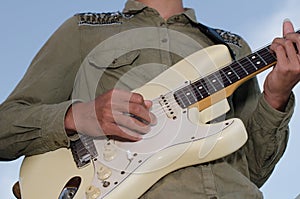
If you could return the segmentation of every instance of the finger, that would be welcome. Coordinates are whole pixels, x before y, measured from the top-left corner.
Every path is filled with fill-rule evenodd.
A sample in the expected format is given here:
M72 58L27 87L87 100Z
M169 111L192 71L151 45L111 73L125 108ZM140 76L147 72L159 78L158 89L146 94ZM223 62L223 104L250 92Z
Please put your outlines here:
M287 34L295 32L292 22L288 19L285 19L283 23L283 36L285 37Z
M288 40L292 41L293 42L294 50L297 52L295 53L299 53L300 45L300 34L298 33L289 33L291 34L287 34L285 38Z
M107 133L105 133L105 135L110 136L112 136L120 138L131 141L138 141L142 139L142 136L140 134L133 131L127 128L120 126L116 124L115 124L113 125L112 125L110 129L112 130Z
M278 46L282 46L284 43L283 39L284 40L285 39L279 38L275 38L272 43L270 47L271 50L275 52L278 47Z
M144 106L131 103L129 105L129 113L135 116L135 118L141 121L146 124L153 125L157 124L156 123L156 116L145 107Z
M122 90L114 89L112 93L112 97L113 101L118 102L129 102L144 105L145 107L144 99L142 95L137 93L130 92Z
M148 100L145 100L144 102L146 106L147 109L150 109L151 108L153 104L152 101Z
M148 133L151 129L149 125L146 124L142 121L141 121L130 114L125 114L127 113L120 115L116 118L115 122L116 120L117 125L124 127L139 134L144 134Z
M110 97L112 102L116 103L125 102L129 102L132 95L132 93L128 91L116 89L114 89L110 91Z
M149 108L150 108L152 104L153 103L149 101L145 101L145 104L142 97L138 94L134 96L136 97L131 98L134 100L127 102L114 102L111 106L115 113L123 113L132 114L130 115L134 117L133 118L147 125L155 125L157 120L154 114L150 112ZM140 99L142 99L142 104L140 100Z
M286 52L284 46L280 45L279 45L275 47L274 50L275 53L277 58L277 66L280 65L278 66L282 65L284 66L288 64L289 63L288 60Z
M293 42L291 41L286 41L286 43L285 47L287 56L290 62L294 64L294 65L298 64L297 65L299 64L299 60L297 54L297 50L296 50Z
M155 115L150 112L151 122L152 126L153 125L157 124L157 119ZM145 103L148 110L150 110L153 104L153 102L149 100L145 100Z

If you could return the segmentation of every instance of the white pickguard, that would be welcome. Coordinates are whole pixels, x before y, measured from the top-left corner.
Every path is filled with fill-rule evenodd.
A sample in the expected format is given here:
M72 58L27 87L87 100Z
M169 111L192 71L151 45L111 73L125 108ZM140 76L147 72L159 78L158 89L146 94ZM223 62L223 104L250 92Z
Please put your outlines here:
M197 79L227 64L231 61L227 48L221 45L217 45L201 50L181 61L142 87L134 91L142 94L145 98L153 101L152 111L157 115L158 122L141 141L132 143L109 140L94 140L99 156L90 165L83 169L75 169L70 157L64 157L66 161L61 165L61 154L68 156L72 155L68 150L64 149L36 156L26 158L21 168L20 181L23 198L28 199L35 199L42 194L43 198L56 199L67 181L74 176L78 176L84 179L82 184L74 199L80 199L85 198L89 199L96 198L114 199L125 198L132 199L137 198L163 176L179 168L202 163L223 157L239 149L247 141L247 134L243 124L239 119L233 119L209 125L205 123L227 112L229 108L225 95L223 100L201 112L196 108L183 109L176 104L173 98L172 92L193 80ZM49 179L43 177L43 172L53 173ZM57 164L55 170L49 161L44 161L50 157L53 164ZM162 103L161 94L167 99L167 105ZM31 168L40 169L38 173ZM168 104L170 108L166 108Z

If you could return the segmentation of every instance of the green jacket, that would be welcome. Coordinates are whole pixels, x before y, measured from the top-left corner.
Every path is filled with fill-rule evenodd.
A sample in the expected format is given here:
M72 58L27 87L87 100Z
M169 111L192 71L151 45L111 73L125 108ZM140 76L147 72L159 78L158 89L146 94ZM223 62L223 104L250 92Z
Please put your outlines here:
M206 35L199 30L193 9L187 9L184 13L171 17L166 21L159 16L158 12L138 2L129 0L123 12L119 13L94 14L90 13L78 14L67 20L51 37L35 57L23 78L8 98L0 105L0 160L12 160L24 155L33 155L43 153L63 147L69 147L70 141L65 132L64 125L64 116L70 105L78 100L87 100L115 87L131 90L144 84L186 56L196 51L215 44ZM228 199L263 198L258 188L262 186L271 174L276 164L282 156L286 147L289 133L288 124L292 114L294 105L294 95L291 96L285 112L280 112L273 109L266 103L260 91L255 77L238 88L233 95L228 98L231 108L230 112L226 114L226 118L236 117L242 119L247 129L249 139L243 147L234 153L218 160L208 163L185 168L172 172L160 180L140 198L217 198ZM244 56L250 52L250 48L244 40L237 35L224 31L219 31L222 37L234 51L237 58ZM83 63L99 72L99 80L90 91L75 86L83 73L78 73ZM143 39L138 38L142 35Z

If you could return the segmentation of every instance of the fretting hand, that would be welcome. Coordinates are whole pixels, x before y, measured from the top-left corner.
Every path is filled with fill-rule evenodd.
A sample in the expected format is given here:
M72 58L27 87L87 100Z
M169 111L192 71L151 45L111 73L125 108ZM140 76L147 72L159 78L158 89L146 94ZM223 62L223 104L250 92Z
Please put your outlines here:
M300 50L300 34L296 33L292 24L290 21L286 20L283 24L283 38L275 38L271 45L271 50L275 52L277 59L277 63L273 70L269 73L264 83L264 94L265 98L270 105L274 108L280 111L284 111L290 95L295 85L299 82L300 78L300 55L298 49Z

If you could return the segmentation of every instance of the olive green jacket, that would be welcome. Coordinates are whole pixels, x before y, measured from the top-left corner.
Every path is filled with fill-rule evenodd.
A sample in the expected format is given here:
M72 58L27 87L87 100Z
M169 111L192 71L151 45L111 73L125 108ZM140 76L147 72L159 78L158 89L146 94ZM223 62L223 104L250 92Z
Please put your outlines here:
M64 127L64 117L71 104L79 100L88 100L102 93L115 87L131 90L141 86L183 58L196 51L215 44L205 34L201 32L192 9L187 9L184 13L171 17L167 20L162 19L158 12L138 2L129 0L123 12L119 13L94 14L90 13L77 14L66 21L51 37L35 57L23 78L8 98L0 105L0 160L12 160L24 155L33 155L43 153L63 147L69 147L70 141L66 134ZM164 177L141 197L146 198L217 198L228 199L263 198L258 188L262 186L271 174L276 164L282 156L286 147L289 133L288 124L292 114L294 105L294 98L292 94L284 113L273 109L266 103L259 89L257 81L254 77L242 85L228 99L232 109L226 114L226 118L236 117L241 118L247 129L249 139L241 149L223 158L206 164L196 165L175 171ZM219 31L223 38L233 50L238 58L250 53L250 49L244 40L237 35L224 31ZM89 67L99 75L96 83L91 80L85 84L91 88L78 86L84 75L81 71Z

